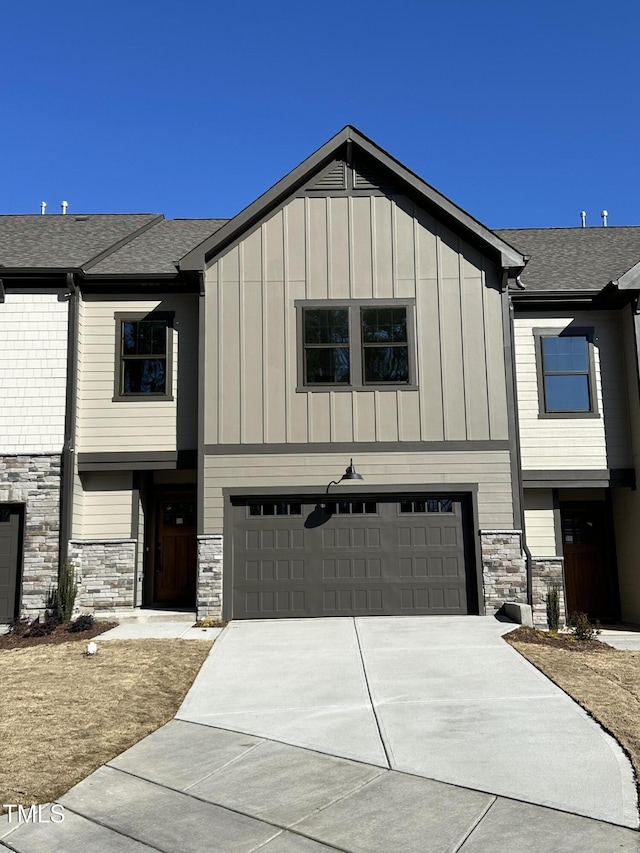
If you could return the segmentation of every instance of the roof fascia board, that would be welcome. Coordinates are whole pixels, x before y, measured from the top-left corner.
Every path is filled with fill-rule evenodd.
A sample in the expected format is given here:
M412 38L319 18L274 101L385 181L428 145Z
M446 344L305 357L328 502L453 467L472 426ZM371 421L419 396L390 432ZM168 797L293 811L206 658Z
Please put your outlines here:
M392 172L399 181L442 211L459 225L499 253L502 267L520 270L526 265L524 256L405 167L352 126L348 125L236 216L182 258L179 266L180 270L203 269L210 258L229 246L238 236L264 217L267 213L293 194L308 179L309 175L331 159L345 142L352 141L362 150Z
M378 160L412 188L484 242L489 244L500 253L502 267L513 269L522 268L526 265L524 256L477 220L443 195L369 139L355 130L354 140L368 154Z
M82 264L82 269L85 271L96 265L110 255L117 251L125 245L129 243L164 219L164 214L157 214L151 220L125 236L90 259L85 263Z
M309 173L320 167L324 161L328 161L343 144L349 140L351 127L347 126L340 131L279 181L182 258L179 263L179 270L204 270L208 257L233 241L234 237L249 228L264 215L267 210L275 207L281 201L285 199L300 185L304 182Z
M636 290L640 289L640 262L638 262L626 272L616 281L613 283L621 290Z

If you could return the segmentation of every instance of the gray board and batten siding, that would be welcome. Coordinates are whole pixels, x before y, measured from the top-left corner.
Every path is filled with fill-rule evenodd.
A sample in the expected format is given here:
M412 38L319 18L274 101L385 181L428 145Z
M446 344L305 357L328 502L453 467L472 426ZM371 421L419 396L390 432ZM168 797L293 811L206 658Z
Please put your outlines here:
M371 483L478 482L481 526L508 529L514 525L502 312L501 269L407 197L370 190L359 195L333 193L309 182L310 190L289 199L210 263L206 273L203 413L203 533L222 533L223 521L222 487L253 485L265 495L272 486L327 484L345 465L343 458L349 447ZM414 376L410 386L317 390L299 385L299 310L306 302L317 305L326 300L327 306L407 305L411 315Z
M204 445L333 442L507 440L508 428L501 308L500 269L405 197L363 196L294 198L217 259L207 270ZM416 389L401 388L319 393L298 387L297 319L296 302L307 300L349 305L352 300L376 300L381 305L393 305L394 300L415 300Z

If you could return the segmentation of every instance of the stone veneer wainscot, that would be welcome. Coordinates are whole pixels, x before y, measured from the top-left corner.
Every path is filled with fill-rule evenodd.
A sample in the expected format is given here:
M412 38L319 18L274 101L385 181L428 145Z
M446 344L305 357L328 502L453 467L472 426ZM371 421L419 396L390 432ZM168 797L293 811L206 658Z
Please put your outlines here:
M58 582L60 519L61 459L59 454L0 455L0 503L20 504L24 506L25 515L22 568L21 614L30 618L43 613L51 590Z
M223 535L200 535L197 537L198 555L197 593L197 618L201 619L207 617L222 618L222 581L223 559Z
M484 602L487 615L492 615L506 602L527 603L527 590L526 563L522 548L522 534L520 530L480 530L483 576Z
M76 609L109 610L122 607L133 607L137 540L129 540L69 541L69 560L74 565L78 587Z

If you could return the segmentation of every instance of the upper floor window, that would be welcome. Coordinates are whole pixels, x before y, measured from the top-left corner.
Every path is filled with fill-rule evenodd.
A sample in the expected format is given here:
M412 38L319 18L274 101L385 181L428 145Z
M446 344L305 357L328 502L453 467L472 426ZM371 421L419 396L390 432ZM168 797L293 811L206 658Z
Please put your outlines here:
M534 330L538 341L538 378L541 415L585 416L597 414L595 386L595 376L593 352L593 331L589 329L577 329L559 334L555 330L552 335L550 330Z
M409 301L380 304L371 300L337 304L327 302L298 304L300 323L300 385L306 388L345 388L350 389L377 386L415 386L415 365L413 355L413 303Z
M165 313L116 315L116 349L117 371L115 400L134 398L170 399L171 351L171 332L173 315Z

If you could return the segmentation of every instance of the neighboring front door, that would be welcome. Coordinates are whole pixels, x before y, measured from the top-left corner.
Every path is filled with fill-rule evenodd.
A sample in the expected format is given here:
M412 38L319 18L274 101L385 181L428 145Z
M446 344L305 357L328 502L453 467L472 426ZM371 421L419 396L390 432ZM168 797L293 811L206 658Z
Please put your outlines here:
M595 502L578 508L561 508L563 544L567 606L568 615L574 612L585 612L592 618L615 620L617 616L616 587L611 559L608 553L607 506L603 503Z
M194 606L196 593L196 500L193 492L159 494L157 501L156 530L155 577L154 598L156 602L166 603L170 602L186 606Z
M19 506L6 506L0 506L0 624L9 622L17 616L16 608L19 567L21 509Z

